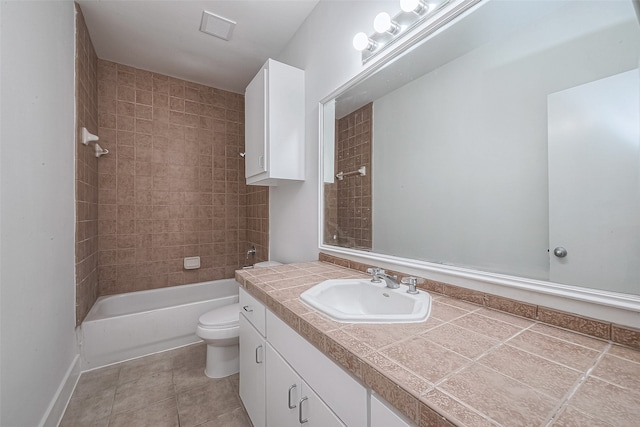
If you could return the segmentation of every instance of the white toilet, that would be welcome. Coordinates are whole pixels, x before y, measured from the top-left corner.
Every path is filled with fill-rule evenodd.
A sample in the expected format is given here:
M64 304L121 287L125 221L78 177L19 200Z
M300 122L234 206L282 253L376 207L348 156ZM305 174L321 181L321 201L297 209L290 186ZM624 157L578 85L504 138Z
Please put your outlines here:
M205 375L211 378L222 378L239 372L239 303L234 303L210 311L200 316L195 334L206 342L207 348ZM268 261L255 264L255 268L274 266L282 264L275 261Z

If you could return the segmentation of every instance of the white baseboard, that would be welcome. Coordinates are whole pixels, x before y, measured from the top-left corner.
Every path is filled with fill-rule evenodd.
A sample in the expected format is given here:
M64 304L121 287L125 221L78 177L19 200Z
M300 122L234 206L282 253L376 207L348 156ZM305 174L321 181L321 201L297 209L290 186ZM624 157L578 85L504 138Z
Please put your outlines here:
M74 358L63 379L55 395L39 425L41 427L57 427L59 424L70 399L74 391L81 372L80 365L80 356L77 354Z

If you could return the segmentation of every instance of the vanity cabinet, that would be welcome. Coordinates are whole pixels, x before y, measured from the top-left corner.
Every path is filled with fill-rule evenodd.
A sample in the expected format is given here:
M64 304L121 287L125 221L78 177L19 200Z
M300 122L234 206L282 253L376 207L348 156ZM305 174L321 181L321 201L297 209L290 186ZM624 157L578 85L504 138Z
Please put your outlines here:
M394 409L385 401L377 396L372 391L370 405L370 414L371 422L370 427L411 427L415 425L406 420L406 417L398 413L398 411Z
M312 427L368 427L369 392L360 382L336 364L240 287L240 396L254 427L290 427L302 425Z
M239 339L240 351L239 357L240 367L240 376L239 393L246 410L252 422L254 427L265 427L265 406L266 386L265 377L266 355L265 350L266 340L264 335L265 315L264 306L252 297L242 289L240 289Z
M246 88L245 95L245 168L246 184L275 186L281 180L304 180L304 165L305 161L304 142L304 71L269 59Z
M268 387L268 392L266 398L266 417L268 426L291 427L304 425L310 427L345 427L338 417L333 413L311 388L273 348L270 344L267 344L267 356L269 363L267 367L266 380Z

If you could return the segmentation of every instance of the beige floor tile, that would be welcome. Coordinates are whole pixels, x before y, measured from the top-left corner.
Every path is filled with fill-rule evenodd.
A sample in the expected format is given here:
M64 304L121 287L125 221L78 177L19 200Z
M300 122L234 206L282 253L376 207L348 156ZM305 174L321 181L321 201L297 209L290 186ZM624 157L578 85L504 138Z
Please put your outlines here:
M173 371L173 381L175 388L175 392L178 393L193 388L201 387L206 385L212 380L204 374L204 366L192 368L188 367L177 369Z
M600 352L546 335L541 334L528 330L508 341L508 344L556 362L584 372L593 365L600 353Z
M474 313L468 315L453 321L452 323L456 325L496 339L504 340L514 335L522 330L522 327L517 326Z
M459 354L471 359L475 358L499 343L499 341L481 334L450 324L445 324L421 335L423 337Z
M74 396L80 397L94 394L116 386L117 384L120 371L120 365L115 365L87 372L81 374L79 381L74 392Z
M109 417L112 411L116 387L115 386L104 390L96 391L91 395L78 396L74 394L71 399L62 420L60 427L94 426L102 425L104 419Z
M200 367L204 370L206 363L206 344L203 342L200 343L180 348L172 351L173 369L192 368Z
M142 377L136 380L119 385L117 388L113 406L113 412L114 414L141 409L160 401L165 400L174 396L174 390L172 378L172 372L161 372L148 376Z
M163 352L125 362L120 365L120 373L118 381L118 384L123 384L127 382L134 381L143 377L152 375L155 373L171 371L173 363L172 358L164 352Z
M470 362L467 358L463 357L432 342L420 337L415 337L408 340L392 346L381 351L381 353L397 363L423 378L434 383L436 382ZM432 363L435 359L439 363Z
M481 365L475 364L445 381L439 387L457 399L464 402L478 411L501 424L512 427L523 426L537 426L544 425L544 421L550 418L557 403L554 399L548 397L519 382Z
M166 400L162 401L156 403L135 411L131 411L113 415L110 420L109 427L179 427L176 399L173 397Z
M454 418L463 425L477 427L495 427L499 425L467 407L462 403L439 390L435 389L425 394L421 400L427 403L430 407L438 409L443 412Z
M594 376L617 385L636 391L640 391L640 364L617 357L609 355L605 355L600 361L591 374Z
M230 379L224 378L215 380L204 386L182 392L177 395L179 419L181 427L192 427L197 426L206 422L215 420L219 416L225 414L241 407L239 396L233 392L233 385Z
M237 409L219 416L213 421L209 421L197 427L252 427L252 425L247 414L243 408L237 408Z
M570 406L568 406L557 418L552 425L555 427L613 427L612 425L596 419L585 414Z
M620 427L635 427L640 425L640 393L635 392L613 385L592 377L589 377L584 383L580 385L574 396L570 399L569 404L584 413L603 422L611 423L612 425Z
M536 390L556 399L561 399L571 389L583 373L566 367L508 345L503 345L480 359L479 363L491 368L509 377L520 381Z

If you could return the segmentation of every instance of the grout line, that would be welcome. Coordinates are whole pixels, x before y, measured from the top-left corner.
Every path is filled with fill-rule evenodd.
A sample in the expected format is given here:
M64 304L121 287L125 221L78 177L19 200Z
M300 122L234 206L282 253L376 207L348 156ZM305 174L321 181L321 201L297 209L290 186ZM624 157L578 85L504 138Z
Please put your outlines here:
M570 400L577 392L580 387L588 378L596 367L608 352L612 345L609 342L601 352L601 353L587 370L583 372L573 385L561 400L552 413L550 418L546 426L550 426L557 418L569 405Z

